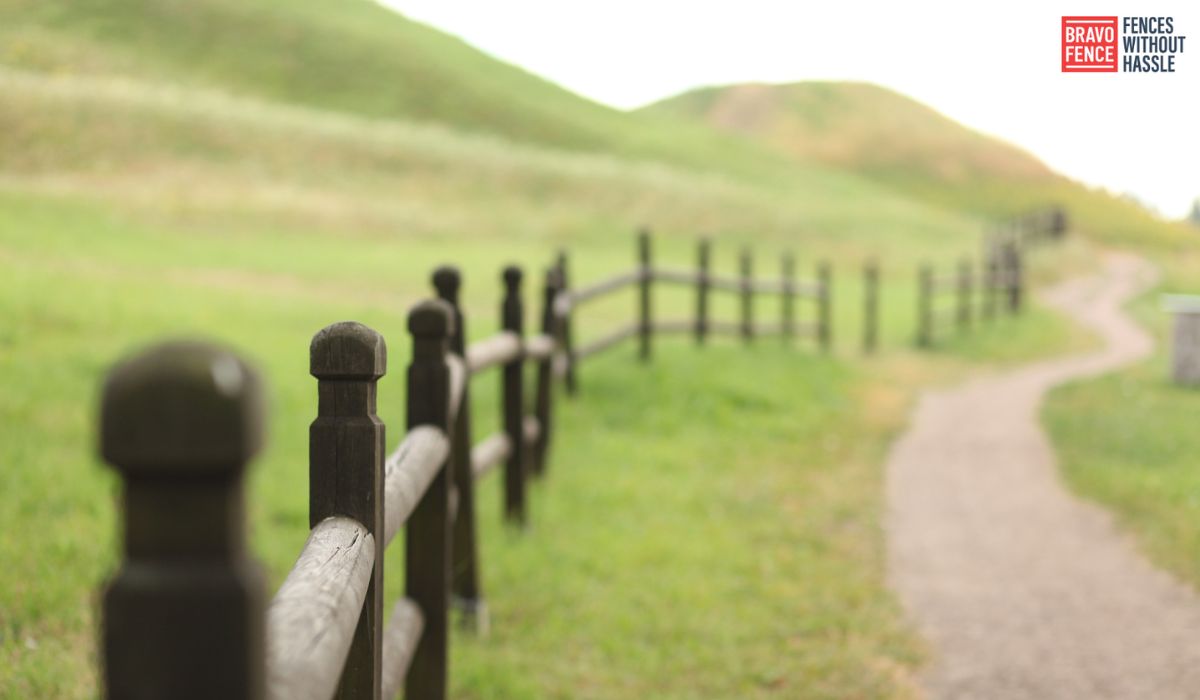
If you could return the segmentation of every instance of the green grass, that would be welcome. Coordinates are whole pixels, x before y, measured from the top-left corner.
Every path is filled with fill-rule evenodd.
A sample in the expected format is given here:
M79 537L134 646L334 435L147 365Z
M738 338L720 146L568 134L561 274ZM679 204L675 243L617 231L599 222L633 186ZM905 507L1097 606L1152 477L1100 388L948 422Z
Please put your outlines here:
M855 279L841 279L838 306L839 359L827 359L765 339L748 350L724 340L703 351L666 341L654 366L636 367L627 347L584 368L581 400L563 404L552 478L535 492L534 529L518 537L499 528L495 498L483 497L484 569L495 621L492 638L456 642L454 680L459 697L706 697L717 696L902 697L917 652L880 580L879 463L888 439L902 423L911 389L951 366L908 349L909 283L905 276L889 276L884 311L889 340L878 364L855 361ZM476 337L494 328L499 262L509 259L533 267L548 262L548 241L477 237L435 242L368 234L337 237L321 230L214 226L71 198L0 194L0 250L7 273L0 287L0 308L8 321L0 338L0 370L7 379L0 414L12 437L1 444L0 527L13 533L29 522L38 523L38 548L22 537L0 540L0 556L17 575L0 575L0 685L13 697L89 697L93 691L96 590L116 560L116 483L92 456L96 392L105 369L120 355L164 335L214 336L244 351L268 380L271 443L253 472L250 498L254 547L277 586L306 534L306 432L315 410L315 386L306 371L310 335L328 322L352 317L379 329L391 341L391 373L382 380L380 416L391 426L401 425L404 310L426 292L427 270L449 258L464 267L470 328ZM631 236L573 246L575 280L596 279L629 266ZM631 297L585 308L578 327L584 339L631 317ZM1018 340L1030 354L1057 344L1036 316L1008 322L997 346ZM479 435L496 425L494 383L482 380L477 395ZM663 318L690 312L691 295L664 291L655 298ZM690 242L666 236L656 252L665 264L689 261ZM947 346L945 357L988 359L985 347ZM716 303L713 317L733 318L734 299ZM399 594L400 576L391 576L388 594Z
M1196 272L1200 267L1197 253L1165 255L1151 247L1147 250L1164 272L1163 285L1130 306L1135 317L1152 331L1159 345L1153 359L1102 378L1074 383L1055 391L1048 400L1044 414L1068 481L1078 492L1112 510L1122 526L1132 532L1151 559L1195 585L1200 585L1200 560L1195 556L1200 544L1200 473L1196 468L1196 455L1200 453L1200 436L1194 428L1194 417L1200 409L1200 391L1175 385L1169 379L1168 355L1169 349L1168 319L1159 302L1160 292L1195 293Z

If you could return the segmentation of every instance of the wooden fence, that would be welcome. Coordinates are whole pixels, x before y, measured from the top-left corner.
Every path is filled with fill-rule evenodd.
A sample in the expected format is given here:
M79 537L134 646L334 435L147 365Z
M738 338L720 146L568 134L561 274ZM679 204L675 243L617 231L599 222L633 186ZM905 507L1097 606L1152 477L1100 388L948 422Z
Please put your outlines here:
M437 298L418 303L407 316L412 352L407 374L405 431L393 452L386 453L385 427L376 414L377 383L387 370L387 349L381 334L356 322L336 323L315 334L310 347L310 371L317 381L318 409L309 433L309 537L280 589L268 603L259 569L246 550L244 488L245 469L264 442L261 385L254 371L227 348L199 342L162 343L114 367L101 393L100 454L124 479L124 557L103 595L103 676L108 698L374 700L381 698L440 700L447 696L449 627L452 607L476 631L487 625L476 543L475 483L503 464L504 519L517 527L526 522L527 482L546 471L553 432L553 384L561 378L574 393L578 362L636 336L641 359L649 360L656 333L689 333L698 344L719 333L751 341L763 335L812 338L826 352L832 341L832 269L821 262L811 280L796 279L793 257L783 257L778 279L755 278L749 251L742 251L738 278L712 274L710 242L700 241L695 270L655 267L649 233L640 234L635 269L584 287L570 288L565 254L544 274L536 332L527 332L520 268L504 268L499 333L470 343L459 297L462 276L452 267L438 268L432 279ZM586 302L633 285L637 288L637 320L576 349L573 342L574 315ZM471 380L494 368L501 385L502 430L476 441L471 426ZM659 284L684 285L695 291L695 317L658 321L653 314L654 287ZM383 597L384 549L404 530L404 593L386 616ZM863 347L875 349L879 269L872 261L865 269L867 319ZM708 299L715 291L738 295L740 312L736 322L712 319ZM756 321L754 300L759 294L781 297L779 323ZM812 322L798 321L797 301L812 304ZM525 362L536 365L531 395L526 397Z
M566 255L544 275L538 331L527 334L520 268L504 269L499 333L468 345L458 270L443 266L432 275L437 299L419 303L408 316L413 356L407 370L407 426L399 446L385 454L385 427L376 415L377 382L386 372L386 342L375 330L353 322L336 323L315 334L310 349L310 370L317 381L318 411L309 433L309 536L292 570L269 605L264 602L261 577L246 551L243 494L244 470L263 442L260 385L253 371L231 351L204 343L168 343L150 349L112 369L102 394L101 454L124 478L125 545L123 563L104 594L104 677L109 698L260 698L304 700L447 697L449 617L454 606L476 630L487 625L475 543L475 482L502 464L505 520L520 526L526 519L526 484L545 471L552 432L553 382L574 377L577 362L637 336L640 358L649 359L654 333L691 332L701 344L710 333L733 333L748 342L759 335L810 336L829 349L831 267L819 265L816 281L796 281L792 259L784 258L780 279L754 279L748 253L743 253L738 279L711 274L709 243L701 242L696 272L653 267L650 236L638 236L638 264L634 270L579 289L566 289ZM572 317L582 304L633 284L639 289L638 320L577 350L570 345ZM503 429L476 442L471 432L470 380L494 368L500 374ZM693 285L697 294L696 318L688 321L655 321L651 311L655 283ZM384 616L382 553L403 529L405 540L405 595ZM712 321L707 310L710 289L740 295L742 316L735 324ZM784 300L779 324L755 323L752 303L758 294L779 294ZM814 301L816 320L810 327L796 323L795 300ZM536 364L532 396L525 397L524 363Z
M638 341L638 357L644 361L651 358L654 334L691 334L699 345L713 335L732 335L748 343L758 337L774 335L785 339L812 338L823 351L830 351L832 340L832 267L826 262L818 263L813 280L796 279L794 258L789 254L782 255L779 278L756 278L753 274L753 257L748 247L739 254L739 277L715 275L711 268L711 242L701 239L697 245L696 268L692 270L654 266L651 234L643 231L637 237L637 266L633 269L579 288L564 289L554 309L564 324L568 391L574 394L578 385L576 364L635 337ZM631 287L637 287L637 320L609 332L577 348L573 341L573 316L582 305ZM695 313L692 319L656 319L653 312L654 289L659 283L693 288L695 295ZM713 320L710 311L710 297L715 291L733 294L739 298L739 319L731 321ZM777 323L757 321L755 317L755 298L761 295L779 296L781 313ZM797 301L812 303L812 321L797 321ZM561 254L558 265L562 279L566 279L567 256Z
M1025 289L1025 249L1037 242L1056 239L1061 233L1049 234L1029 222L1038 222L1045 226L1065 226L1065 219L1060 215L1034 218L1021 224L1021 236L1012 228L986 236L980 263L969 257L961 258L953 268L939 271L932 264L924 263L917 268L917 347L931 348L938 338L951 331L962 333L970 330L976 322L989 322L1002 314L1015 315L1023 308Z

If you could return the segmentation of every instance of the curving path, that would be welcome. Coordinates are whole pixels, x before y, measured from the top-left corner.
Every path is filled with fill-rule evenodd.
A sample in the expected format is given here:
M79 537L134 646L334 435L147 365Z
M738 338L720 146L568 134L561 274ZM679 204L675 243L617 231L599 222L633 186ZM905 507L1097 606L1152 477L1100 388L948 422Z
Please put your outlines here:
M1122 304L1147 286L1154 276L1143 260L1111 254L1099 275L1062 284L1044 296L1050 303L1102 336L1105 346L1100 352L1037 363L923 396L907 431L892 448L887 467L889 581L932 649L932 660L922 679L929 698L1071 700L1200 698L1200 596L1147 562L1100 508L1075 498L1061 483L1050 444L1038 423L1039 406L1046 391L1056 384L1109 371L1148 355L1153 341L1121 311Z

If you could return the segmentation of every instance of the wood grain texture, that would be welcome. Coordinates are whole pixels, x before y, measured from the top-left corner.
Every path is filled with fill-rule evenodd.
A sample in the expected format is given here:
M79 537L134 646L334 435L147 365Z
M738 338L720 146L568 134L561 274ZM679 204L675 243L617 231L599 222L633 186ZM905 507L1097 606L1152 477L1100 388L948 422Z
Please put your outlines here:
M361 523L347 517L332 517L322 521L312 530L298 559L273 600L267 613L267 661L268 697L272 700L329 700L336 691L372 577L376 551L374 538Z
M413 428L388 459L385 466L384 495L385 523L381 540L385 549L400 531L442 466L450 455L450 442L445 433L434 427L426 425Z
M330 517L344 516L361 523L375 539L383 531L385 428L376 413L378 379L386 373L386 345L381 335L363 324L347 321L330 325L317 333L310 344L310 372L318 381L318 413L309 430L310 527ZM336 695L339 700L377 700L381 686L383 607L383 558L377 557Z

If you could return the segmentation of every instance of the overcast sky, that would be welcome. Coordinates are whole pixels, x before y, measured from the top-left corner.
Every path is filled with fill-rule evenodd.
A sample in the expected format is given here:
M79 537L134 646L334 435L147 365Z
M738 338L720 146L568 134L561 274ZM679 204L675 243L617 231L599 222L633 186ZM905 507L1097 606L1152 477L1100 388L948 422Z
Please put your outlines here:
M961 122L1024 147L1056 169L1082 181L1134 195L1171 217L1183 217L1200 191L1200 2L1176 0L1022 0L986 5L958 0L927 0L821 3L787 0L607 0L603 2L566 2L562 0L383 0L407 16L442 29L499 58L522 67L589 98L620 108L636 107L694 87L749 81L783 82L816 79L847 79L873 82L907 94ZM1176 35L1188 36L1174 74L1064 74L1059 71L1062 15L1173 15Z

